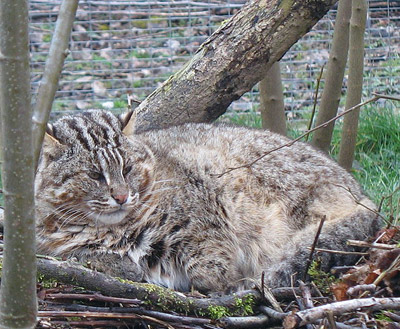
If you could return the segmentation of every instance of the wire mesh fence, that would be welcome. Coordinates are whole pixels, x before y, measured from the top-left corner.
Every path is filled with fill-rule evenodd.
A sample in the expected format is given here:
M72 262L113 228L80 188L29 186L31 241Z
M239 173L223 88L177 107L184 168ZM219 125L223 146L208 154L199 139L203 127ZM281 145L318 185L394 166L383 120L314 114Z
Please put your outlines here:
M193 56L200 44L243 5L244 0L168 0L158 1L136 0L124 0L108 1L89 0L80 2L71 38L70 55L67 57L53 109L53 113L91 108L122 109L127 107L126 96L129 91L138 99L143 99ZM305 36L296 43L281 60L281 66L285 97L285 104L289 120L302 119L312 106L317 78L323 65L327 62L336 12L334 8ZM365 60L365 83L364 94L369 95L372 91L393 94L400 82L400 0L369 0L370 7L366 33ZM44 67L61 0L30 0L30 20L32 88L36 92ZM228 113L238 113L257 110L259 103L258 89L256 85L252 90L230 106Z

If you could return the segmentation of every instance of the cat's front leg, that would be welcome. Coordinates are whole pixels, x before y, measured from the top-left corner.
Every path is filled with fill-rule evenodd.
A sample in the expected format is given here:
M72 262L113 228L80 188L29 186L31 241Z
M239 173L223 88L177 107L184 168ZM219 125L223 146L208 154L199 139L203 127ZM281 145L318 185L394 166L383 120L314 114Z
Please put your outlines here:
M187 266L187 271L192 288L203 293L216 292L230 293L236 291L249 288L249 282L243 277L234 264L235 262L225 253L220 253L216 250L212 248L206 248L203 250L199 249L189 260Z

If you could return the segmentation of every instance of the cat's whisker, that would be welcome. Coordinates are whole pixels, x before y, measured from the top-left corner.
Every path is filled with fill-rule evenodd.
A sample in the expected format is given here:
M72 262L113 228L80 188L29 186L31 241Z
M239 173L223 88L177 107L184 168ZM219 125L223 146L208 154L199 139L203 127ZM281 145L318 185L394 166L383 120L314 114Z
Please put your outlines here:
M77 210L70 212L67 218L63 221L59 227L59 230L61 230L64 225L68 224L73 221L71 220L78 219L80 220L78 221L83 221L81 220L85 218L83 218L79 215L85 215L85 213L80 210ZM60 217L60 221L62 218L64 217ZM67 214L66 212L65 217Z

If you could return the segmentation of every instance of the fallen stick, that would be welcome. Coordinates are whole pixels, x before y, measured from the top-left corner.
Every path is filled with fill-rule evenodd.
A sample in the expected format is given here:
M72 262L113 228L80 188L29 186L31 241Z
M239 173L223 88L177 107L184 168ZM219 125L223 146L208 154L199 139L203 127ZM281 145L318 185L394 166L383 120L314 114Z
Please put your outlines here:
M54 300L61 299L65 300L66 299L79 300L98 301L118 303L122 304L137 305L143 304L143 302L137 299L122 298L116 297L104 296L100 294L84 294L64 293L57 293L53 294L46 294L45 298L48 299Z
M370 248L374 248L378 249L389 250L399 249L400 248L396 245L385 244L379 243L369 243L365 241L353 240L348 240L347 243L347 245L354 246Z
M371 292L375 292L377 287L375 284L361 284L349 288L347 291L347 293L348 295L353 297L362 292L364 293L366 291Z
M286 329L291 329L306 325L307 324L314 323L325 317L326 312L331 312L335 315L339 315L347 312L351 312L361 308L362 309L367 307L370 312L389 309L394 310L400 309L400 298L367 298L365 299L357 299L338 302L320 306L290 314L283 320L283 327Z

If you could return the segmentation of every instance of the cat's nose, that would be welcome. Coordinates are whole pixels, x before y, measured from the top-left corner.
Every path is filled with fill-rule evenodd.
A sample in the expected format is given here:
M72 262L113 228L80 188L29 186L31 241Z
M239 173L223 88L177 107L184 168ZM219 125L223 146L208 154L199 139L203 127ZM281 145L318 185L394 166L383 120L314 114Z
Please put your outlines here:
M112 195L113 199L119 204L121 205L125 203L126 202L128 198L128 194L118 194L116 195Z

